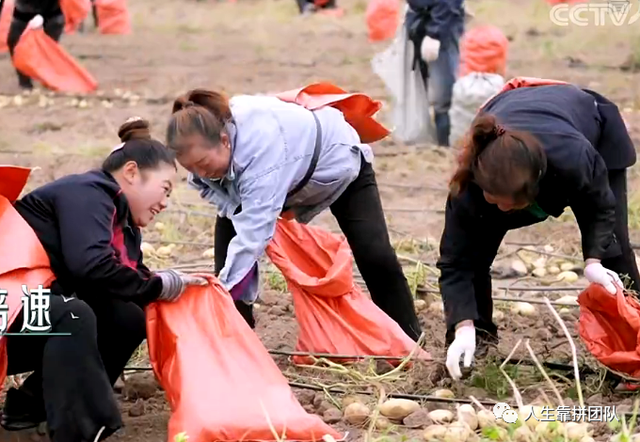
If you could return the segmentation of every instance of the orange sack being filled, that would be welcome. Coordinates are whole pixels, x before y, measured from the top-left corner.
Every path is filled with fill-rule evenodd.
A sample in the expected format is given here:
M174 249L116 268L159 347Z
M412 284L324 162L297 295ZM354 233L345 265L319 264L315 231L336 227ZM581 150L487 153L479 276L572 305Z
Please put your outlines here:
M382 102L374 100L362 93L349 93L333 84L324 82L311 84L302 88L283 92L274 95L281 100L298 104L310 110L314 110L326 106L335 107L343 113L346 121L354 128L359 135L362 143L370 143L381 140L391 132L372 117L382 108Z
M132 30L130 14L128 9L126 0L95 0L95 5L99 31L102 34L116 34L123 35L130 34Z
M399 15L400 9L400 3L396 0L369 0L367 7L365 16L368 29L369 42L378 42L392 39L396 34L400 19Z
M207 287L190 286L176 302L158 302L150 304L146 310L149 353L154 372L165 392L172 411L168 431L168 440L173 441L175 436L183 432L187 434L189 442L235 441L272 441L285 434L287 440L308 441L319 441L327 434L338 440L344 437L322 421L318 416L307 413L296 399L287 381L257 336L238 312L230 295L214 276L200 274L211 282ZM270 428L270 422L277 433L275 437Z
M507 54L509 42L507 38L500 29L494 26L478 26L467 31L463 36L460 43L460 62L459 77L463 77L473 72L482 73L495 73L504 76L506 71Z
M97 88L97 81L80 65L55 41L46 34L41 26L40 28L25 30L15 48L13 60L14 66L25 75L37 80L44 86L55 91L81 93L94 92Z
M60 0L60 7L62 10L65 20L65 33L71 33L75 32L88 15L91 9L91 0Z
M12 204L18 197L27 182L30 170L25 168L9 166L0 166L0 251L5 252L0 255L0 289L6 290L7 294L3 304L9 307L6 327L7 331L22 309L22 284L26 284L29 289L36 289L41 283L46 289L54 279L48 257L38 238L33 230L14 208ZM6 345L6 340L4 336L0 336L0 385L4 385L8 365Z
M9 49L7 43L8 36L13 14L14 6L14 0L5 0L1 11L0 12L0 53L7 52Z
M351 251L346 239L319 228L301 224L295 221L280 219L277 224L276 231L266 251L273 264L283 273L292 294L299 331L296 351L337 355L371 355L404 358L416 347L416 343L406 335L399 325L375 305L353 280ZM293 358L294 363L302 364L310 362L308 357L298 356ZM415 355L429 361L432 357L422 349Z
M640 304L631 296L625 296L620 289L614 297L600 285L592 284L578 296L578 302L580 306L579 334L588 349L598 361L611 369L628 375L634 378L640 378Z

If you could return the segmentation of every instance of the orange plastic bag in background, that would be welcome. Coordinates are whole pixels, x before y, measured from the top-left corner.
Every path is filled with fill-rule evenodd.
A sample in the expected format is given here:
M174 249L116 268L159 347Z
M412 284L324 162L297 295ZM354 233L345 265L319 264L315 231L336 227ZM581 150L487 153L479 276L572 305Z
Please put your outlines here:
M4 252L0 256L0 289L7 290L7 296L2 304L8 307L7 325L6 332L22 310L22 285L26 284L29 289L34 289L41 284L45 287L49 287L54 278L48 257L38 238L33 230L14 208L12 204L19 195L26 184L29 175L30 169L10 166L0 166L0 251ZM0 385L4 385L8 364L6 346L6 339L0 334Z
M372 117L382 108L382 102L374 100L362 93L350 93L330 83L314 83L302 88L283 92L275 95L279 100L298 104L310 110L314 110L326 106L334 107L343 113L346 121L354 128L359 135L362 143L371 143L384 138L391 132Z
M480 26L471 29L464 34L460 43L460 62L459 77L463 77L473 72L484 73L495 73L504 76L506 71L507 54L509 43L508 39L500 29L494 26Z
M22 34L14 52L13 62L15 67L24 74L38 81L44 86L54 91L83 93L94 92L97 88L97 81L80 65L57 43L47 35L41 27L35 29L28 29Z
M371 355L404 358L417 346L415 342L407 336L397 323L375 305L353 280L351 251L346 239L319 228L281 219L277 222L276 233L265 251L273 263L282 273L292 294L299 331L296 351L340 355ZM298 364L310 363L310 357L296 356L292 360ZM431 357L425 350L418 350L415 356L429 361Z
M75 32L88 15L91 9L91 0L60 0L60 8L61 8L65 18L65 32L70 34Z
M7 42L10 27L14 8L14 0L5 0L2 9L0 12L0 53L6 52L9 50Z
M113 34L124 35L132 33L131 19L127 6L126 0L96 0L95 3L99 32L102 34Z
M577 297L580 306L579 333L587 348L598 361L611 369L628 375L634 378L640 378L640 304L631 296L625 296L620 289L614 297L600 285L593 283Z
M238 312L230 295L213 275L199 274L211 281L207 287L190 286L176 302L155 302L146 307L149 354L155 375L165 391L172 411L168 431L168 440L172 442L177 434L185 431L190 442L233 441L271 441L276 439L270 428L269 420L279 437L286 432L286 440L319 441L327 434L338 440L344 437L315 415L308 414L297 401L287 381L257 336Z
M368 29L369 42L378 42L391 39L395 36L400 20L399 14L400 10L400 3L396 0L369 0L366 11L366 21Z

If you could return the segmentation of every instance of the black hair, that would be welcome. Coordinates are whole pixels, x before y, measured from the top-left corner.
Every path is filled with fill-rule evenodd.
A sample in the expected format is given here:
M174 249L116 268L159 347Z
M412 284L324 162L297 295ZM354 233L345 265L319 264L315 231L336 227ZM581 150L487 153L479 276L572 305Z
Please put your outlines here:
M151 137L149 127L149 122L141 118L135 118L127 121L119 128L118 135L122 143L121 147L114 149L111 153L104 161L102 165L102 169L107 172L112 173L123 167L128 161L135 161L141 170L150 169L155 169L162 163L173 166L177 170L175 158L175 153L160 142Z

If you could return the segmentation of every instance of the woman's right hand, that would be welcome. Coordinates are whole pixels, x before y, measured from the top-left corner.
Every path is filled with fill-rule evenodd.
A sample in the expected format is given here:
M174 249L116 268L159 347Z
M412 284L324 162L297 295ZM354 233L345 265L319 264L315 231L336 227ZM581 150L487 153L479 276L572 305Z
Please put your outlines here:
M449 347L447 352L446 365L450 375L455 380L461 379L462 375L460 368L460 358L464 355L464 367L470 367L472 362L476 347L476 335L475 326L472 320L466 320L456 324L455 338Z
M163 286L162 291L158 299L168 301L175 301L182 295L187 286L192 285L205 286L209 283L205 278L186 274L172 269L157 272L156 275L162 279Z

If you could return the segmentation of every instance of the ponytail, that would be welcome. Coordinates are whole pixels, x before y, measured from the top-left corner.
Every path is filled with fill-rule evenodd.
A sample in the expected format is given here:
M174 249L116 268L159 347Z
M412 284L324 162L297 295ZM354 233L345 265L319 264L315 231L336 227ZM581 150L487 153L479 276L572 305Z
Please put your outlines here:
M464 191L469 183L473 178L473 171L480 155L487 147L492 142L505 133L505 130L497 124L496 118L490 114L481 114L475 118L468 133L467 134L463 143L463 149L458 159L458 167L451 180L449 185L451 193L455 196Z

